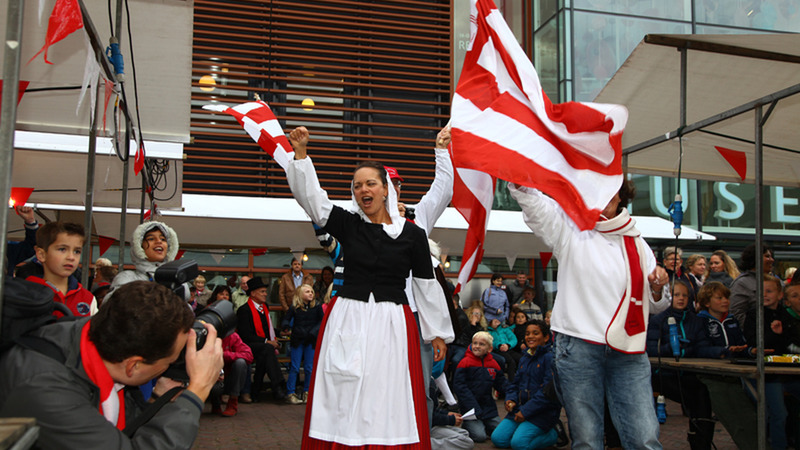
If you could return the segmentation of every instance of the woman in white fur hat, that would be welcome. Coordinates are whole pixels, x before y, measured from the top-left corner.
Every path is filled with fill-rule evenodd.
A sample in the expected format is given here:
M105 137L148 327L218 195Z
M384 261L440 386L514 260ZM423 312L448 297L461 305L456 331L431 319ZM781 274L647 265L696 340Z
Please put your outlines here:
M177 235L174 230L162 222L150 221L141 224L135 229L131 239L131 256L136 269L121 272L114 278L109 295L110 296L116 288L127 283L138 280L151 281L157 268L166 263L174 260L179 248L179 243Z

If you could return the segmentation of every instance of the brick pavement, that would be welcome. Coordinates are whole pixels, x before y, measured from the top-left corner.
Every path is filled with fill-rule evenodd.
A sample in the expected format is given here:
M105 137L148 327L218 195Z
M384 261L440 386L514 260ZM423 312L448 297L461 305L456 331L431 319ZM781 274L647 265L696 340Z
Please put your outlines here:
M304 405L291 405L269 401L251 404L241 404L238 416L231 418L225 418L205 413L201 418L199 435L195 443L194 449L300 449L304 413L305 409ZM665 450L682 450L690 448L685 438L688 427L688 419L682 416L679 404L667 401L668 422L661 426L660 439ZM721 425L717 424L714 442L718 450L732 450L736 448L728 434ZM475 446L476 450L494 448L491 443L483 443ZM498 400L498 409L502 412L502 403ZM568 423L562 412L562 419L568 428Z

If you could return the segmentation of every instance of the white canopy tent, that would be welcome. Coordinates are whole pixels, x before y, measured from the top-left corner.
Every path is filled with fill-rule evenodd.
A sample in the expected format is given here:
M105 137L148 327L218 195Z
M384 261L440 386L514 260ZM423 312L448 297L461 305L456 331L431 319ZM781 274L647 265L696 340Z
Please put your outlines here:
M743 179L715 146L741 152L746 162L744 182L755 184L756 222L756 254L762 254L762 185L800 186L800 129L797 125L800 109L800 35L647 35L597 97L595 101L626 104L631 115L622 140L629 172L644 174L737 182ZM757 398L764 399L763 321L761 308L757 308ZM765 405L761 400L758 404L758 435L759 449L766 446ZM756 300L763 297L763 286L757 282ZM756 258L756 273L762 273L762 258Z
M714 147L718 146L745 152L747 156L747 173L744 183L755 183L755 115L750 112L757 103L768 106L772 99L778 100L763 128L763 184L800 187L800 129L797 122L800 115L800 96L796 95L800 90L800 35L647 35L594 101L624 104L629 109L630 117L623 136L623 145L629 172L670 177L678 176L680 143L676 136L684 125L682 177L697 179L742 182L739 176ZM685 91L685 118L682 123L682 107L681 72L683 66L687 72ZM685 66L681 65L681 48L687 48Z

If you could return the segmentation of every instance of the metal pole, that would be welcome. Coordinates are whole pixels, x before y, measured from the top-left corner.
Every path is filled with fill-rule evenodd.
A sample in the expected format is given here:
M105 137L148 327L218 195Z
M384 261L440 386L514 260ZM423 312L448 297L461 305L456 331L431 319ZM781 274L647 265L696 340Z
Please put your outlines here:
M755 128L754 132L755 150L755 214L756 294L756 333L757 353L756 357L757 369L757 433L759 450L766 450L766 416L765 393L764 360L764 342L763 303L763 224L762 218L763 186L763 147L763 127L762 120L763 106L759 105L755 107Z
M101 103L102 93L100 89L100 77L98 76L93 87L97 92L97 102L91 117L90 123L86 183L85 205L84 228L87 238L85 241L82 257L82 269L81 284L87 289L91 289L91 286L87 286L92 258L92 242L91 238L93 205L95 181L95 170L97 138L97 123L99 118L102 113Z
M3 44L4 48L3 74L4 86L2 94L2 110L0 114L0 175L2 186L0 190L0 201L5 202L10 197L13 162L13 144L16 119L20 62L20 54L24 4L24 0L8 0L6 34ZM8 210L4 205L0 205L0 233L2 237L0 241L0 302L0 311L2 311L2 302L7 262L6 255L7 242L6 242Z
M680 48L680 97L679 126L682 128L686 126L687 122L687 90L688 68L688 53L686 48Z
M119 236L118 267L121 272L124 266L125 254L126 230L129 177L129 167L130 145L129 131L131 128L130 118L125 113L125 126L124 153L126 157L123 163L121 209ZM122 25L122 18L123 4L122 0L117 1L115 36L118 42L120 42ZM117 82L120 86L123 80L118 77Z

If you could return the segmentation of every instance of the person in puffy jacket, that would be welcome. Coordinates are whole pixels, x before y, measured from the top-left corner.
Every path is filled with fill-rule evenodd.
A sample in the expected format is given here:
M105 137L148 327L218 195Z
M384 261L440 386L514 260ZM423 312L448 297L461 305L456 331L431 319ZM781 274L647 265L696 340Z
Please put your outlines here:
M469 348L464 357L459 363L454 375L453 386L462 415L473 410L477 420L465 420L462 426L468 430L471 439L476 443L483 442L490 436L501 420L492 393L493 388L500 393L504 393L507 382L498 364L492 356L491 351L493 343L493 338L487 331L476 332Z
M497 448L530 449L546 448L555 445L558 439L558 434L555 428L559 417L561 406L545 396L545 387L553 381L553 356L549 327L544 322L535 320L526 323L524 336L526 349L521 360L517 375L507 387L505 408L508 412L506 417L495 430L491 437L493 443Z
M493 336L493 355L504 370L509 380L513 380L516 372L517 364L511 353L511 349L517 346L517 338L514 332L514 328L506 326L497 319L492 319L487 331ZM497 357L502 355L502 361Z

